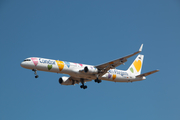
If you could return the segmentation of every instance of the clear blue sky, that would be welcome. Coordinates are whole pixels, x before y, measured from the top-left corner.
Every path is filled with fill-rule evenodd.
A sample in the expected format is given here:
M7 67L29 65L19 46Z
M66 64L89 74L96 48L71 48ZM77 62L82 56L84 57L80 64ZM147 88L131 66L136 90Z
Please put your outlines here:
M74 119L83 120L97 120L101 119L106 120L112 119L113 120L170 120L180 120L180 67L179 63L180 57L180 0L150 0L152 1L138 0L123 1L117 0L68 0L55 0L51 1L43 0L0 0L0 48L1 60L0 64L1 68L0 73L0 120L70 120ZM160 68L160 72L147 77L147 80L131 83L118 83L103 81L100 85L93 81L87 83L88 87L86 90L80 89L79 85L71 86L63 86L58 83L59 78L66 75L44 72L38 72L39 78L35 80L34 73L30 70L21 68L20 64L26 57L41 57L75 62L96 65L130 54L138 50L142 43L145 45L142 52L145 56L142 72L146 72ZM119 66L118 69L126 70L130 65L136 56L128 60L125 65Z

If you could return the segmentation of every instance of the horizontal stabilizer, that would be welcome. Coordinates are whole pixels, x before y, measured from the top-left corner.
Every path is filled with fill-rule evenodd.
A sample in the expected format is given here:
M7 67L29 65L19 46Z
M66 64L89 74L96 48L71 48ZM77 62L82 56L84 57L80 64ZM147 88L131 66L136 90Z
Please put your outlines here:
M160 70L156 70L149 72L142 74L141 74L135 77L142 77L147 76L159 71Z

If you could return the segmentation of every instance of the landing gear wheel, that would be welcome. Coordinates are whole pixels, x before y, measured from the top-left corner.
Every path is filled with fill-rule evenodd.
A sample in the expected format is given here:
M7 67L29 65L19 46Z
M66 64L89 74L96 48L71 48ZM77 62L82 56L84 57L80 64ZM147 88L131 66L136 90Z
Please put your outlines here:
M87 86L84 86L83 89L87 89Z
M101 83L103 81L99 80L98 83Z
M80 88L87 89L87 86L85 85L81 85Z
M98 79L93 80L98 83L99 83L103 82L97 78Z
M32 71L34 71L35 76L36 74L35 78L36 78L40 77L37 75L37 70L36 69L32 69Z
M36 75L35 78L38 78L40 76Z
M84 84L84 79L82 77L81 81L82 85L79 87L85 89L88 87L85 85Z

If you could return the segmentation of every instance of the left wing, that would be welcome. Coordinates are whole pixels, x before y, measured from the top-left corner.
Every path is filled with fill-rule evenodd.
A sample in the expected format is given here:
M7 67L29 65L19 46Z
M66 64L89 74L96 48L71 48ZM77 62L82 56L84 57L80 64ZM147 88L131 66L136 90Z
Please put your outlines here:
M127 56L114 60L100 65L96 66L97 70L98 68L99 74L97 75L102 76L107 72L107 71L120 65L125 63L127 60L129 58L141 52L143 47L143 44L142 44L139 50L139 51L136 52Z

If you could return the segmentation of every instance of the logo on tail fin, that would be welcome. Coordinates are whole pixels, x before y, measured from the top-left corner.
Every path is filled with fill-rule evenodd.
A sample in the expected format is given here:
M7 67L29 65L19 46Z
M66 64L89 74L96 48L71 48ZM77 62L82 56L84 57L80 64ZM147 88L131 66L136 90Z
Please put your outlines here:
M133 74L134 72L134 71L132 67L131 66L130 70Z
M136 61L136 59L133 64L137 71L138 73L140 71L142 64L140 60Z
M142 66L144 55L138 55L134 61L128 69L127 71L128 71L136 75L139 75L141 72Z

